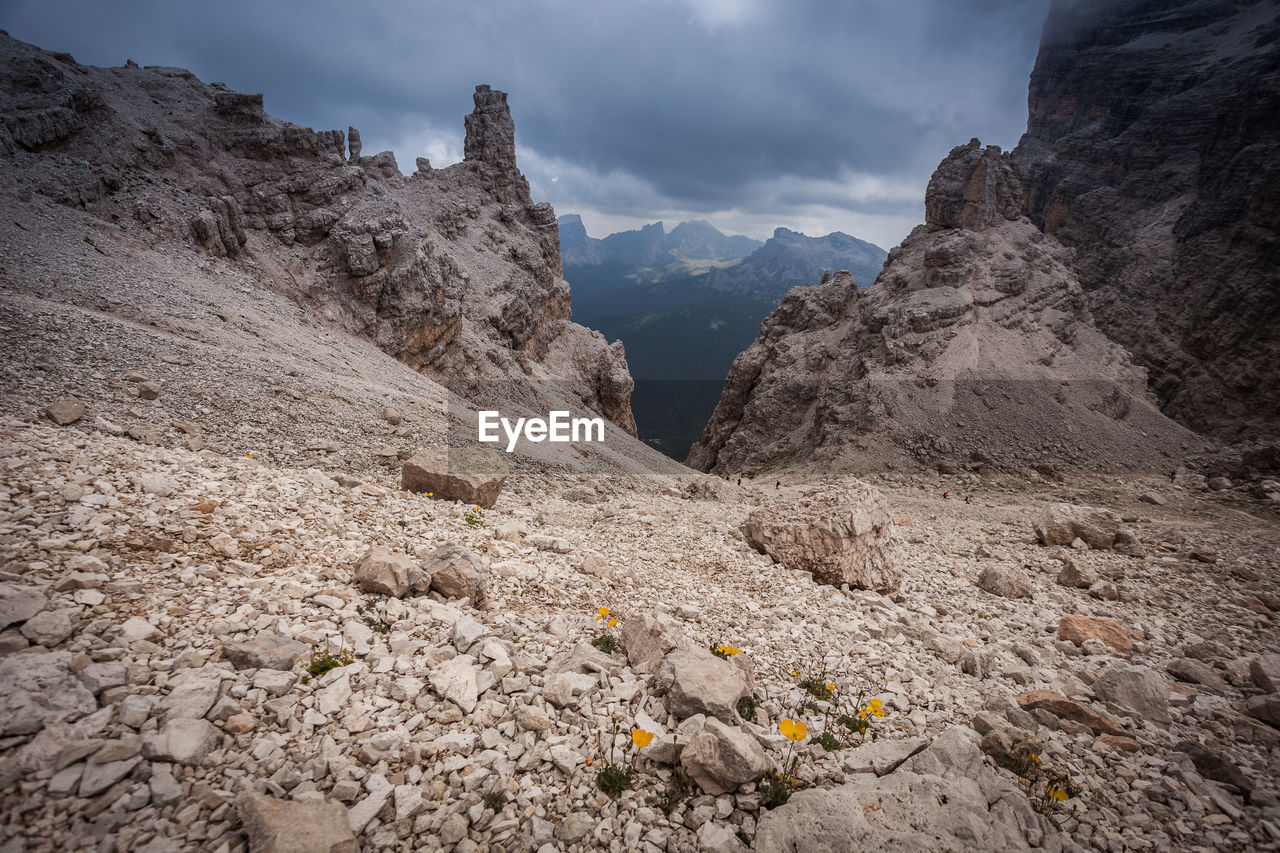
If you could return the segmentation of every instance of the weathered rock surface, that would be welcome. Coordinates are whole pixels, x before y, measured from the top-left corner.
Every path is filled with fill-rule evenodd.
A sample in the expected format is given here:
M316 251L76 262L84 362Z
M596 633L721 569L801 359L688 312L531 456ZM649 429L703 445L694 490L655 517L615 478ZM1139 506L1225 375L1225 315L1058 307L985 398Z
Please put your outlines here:
M838 272L828 283L793 289L762 325L759 337L734 363L716 411L687 459L691 466L711 473L752 472L770 463L875 470L884 459L957 465L981 453L989 466L1012 468L1034 465L1100 466L1094 447L1107 446L1106 466L1159 467L1169 450L1199 445L1192 434L1160 414L1146 386L1146 373L1096 328L1082 289L1070 267L1072 253L1020 214L1021 181L1009 155L974 141L954 149L933 174L926 196L926 221L892 252L874 285L862 293L849 275ZM1031 445L1053 449L1049 458L1021 451Z
M1093 684L1095 694L1114 708L1124 712L1132 713L1141 719L1165 725L1171 722L1169 711L1169 683L1159 674L1147 667L1116 664L1103 670Z
M1018 569L1008 566L989 566L982 571L977 581L977 585L984 590L995 595L1007 598L1027 598L1032 596L1034 590L1025 573Z
M1023 850L1040 844L1046 831L1030 808L1025 795L1009 781L999 780L984 763L973 731L951 730L939 736L933 745L882 779L863 775L840 787L796 792L788 804L762 814L754 846L760 853L835 853L849 850L853 838L858 849L963 851L980 849Z
M657 683L667 690L668 710L679 720L699 714L729 722L736 720L735 704L750 688L750 678L744 669L735 663L722 659L701 648L671 651L663 660L657 672Z
M1109 511L1063 503L1047 505L1033 523L1033 529L1041 545L1068 545L1079 538L1092 548L1101 549L1115 546L1117 534L1120 529L1119 522Z
M469 598L474 605L483 604L488 581L486 561L478 554L456 543L449 543L427 555L422 569L429 574L431 588L447 598Z
M808 492L802 500L767 506L753 512L741 528L747 543L791 569L811 573L817 581L835 586L846 584L856 588L890 592L898 588L902 578L894 561L895 531L888 508L877 488L850 479L837 487Z
M1069 641L1078 646L1090 640L1101 641L1121 655L1127 656L1131 654L1133 648L1131 635L1125 627L1114 620L1097 617L1089 617L1077 614L1071 614L1061 619L1056 633L1060 639Z
M348 820L347 811L341 804L326 801L316 802L287 801L252 792L245 792L235 799L235 808L248 838L250 853L354 853L358 848Z
M73 721L96 710L98 706L92 693L82 685L70 669L71 655L65 651L11 655L0 661L0 706L0 736L34 734L50 723L67 720Z
M1028 129L1013 153L1025 186L1024 208L1037 227L1076 251L1072 265L1100 329L1131 352L1146 369L1163 411L1193 428L1231 435L1241 430L1274 434L1280 422L1280 291L1273 286L1280 261L1280 212L1273 189L1280 183L1280 85L1272 73L1280 48L1274 37L1275 3L1221 4L1203 1L1087 3L1059 1L1052 5L1030 84Z
M419 452L402 464L401 488L413 492L432 494L436 499L460 501L465 504L491 508L500 494L508 472L497 452L481 448L464 449L440 448Z
M223 654L237 669L262 668L287 671L292 670L299 660L307 655L308 647L304 644L288 638L268 633L261 633L246 641L228 644L223 647Z
M357 584L366 592L400 598L416 587L424 587L424 582L429 580L413 557L381 548L369 549L356 565L354 575Z
M110 70L80 65L70 55L46 52L6 36L0 44L0 113L6 117L0 156L30 210L32 195L86 215L101 226L91 238L80 228L73 251L89 250L95 264L146 282L167 282L175 276L165 259L145 256L124 260L137 232L183 247L189 258L212 258L217 276L251 249L256 265L235 270L255 288L282 293L333 330L366 338L384 352L464 395L525 398L543 411L569 405L594 410L634 435L629 399L633 387L622 347L570 321L570 289L563 279L555 214L548 203L534 204L515 158L515 130L505 94L483 84L474 90L474 111L465 118L464 162L403 177L391 152L364 155L357 134L349 158L342 130L312 131L266 114L262 95L232 92L179 69L132 65ZM136 321L136 307L107 284L106 314ZM56 404L61 422L74 422L85 410ZM162 383L139 387L142 399L155 399ZM24 265L23 278L40 279L39 265ZM93 288L92 281L73 283L72 290Z
M683 748L680 759L682 767L688 774L706 793L716 795L735 790L739 786L756 779L771 768L774 763L753 737L738 727L727 725L714 717L707 720L701 732Z

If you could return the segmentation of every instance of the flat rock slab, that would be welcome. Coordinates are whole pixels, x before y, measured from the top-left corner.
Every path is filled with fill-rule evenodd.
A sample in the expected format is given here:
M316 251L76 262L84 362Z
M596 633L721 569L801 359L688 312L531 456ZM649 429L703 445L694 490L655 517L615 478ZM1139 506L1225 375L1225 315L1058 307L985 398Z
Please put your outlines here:
M483 448L454 449L437 448L416 453L402 464L401 489L417 493L430 493L435 499L460 501L466 504L491 508L499 496L507 475L506 464L496 452Z
M248 839L250 853L354 853L358 849L348 818L347 809L339 803L328 801L287 801L252 792L244 792L235 800L235 807Z
M274 634L263 633L243 642L229 644L223 647L223 653L227 660L237 669L255 669L292 670L299 660L308 654L308 647L304 644L294 640Z

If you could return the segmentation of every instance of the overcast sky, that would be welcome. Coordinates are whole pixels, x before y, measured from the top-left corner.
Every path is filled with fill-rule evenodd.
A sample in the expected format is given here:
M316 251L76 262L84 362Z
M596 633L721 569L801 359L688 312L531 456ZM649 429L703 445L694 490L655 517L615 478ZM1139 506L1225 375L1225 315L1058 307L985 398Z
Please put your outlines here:
M551 201L558 213L578 212L593 237L659 220L707 219L723 230L764 239L779 225L816 235L841 230L890 248L923 218L923 193L930 173L951 147L973 138L1011 148L1026 125L1026 89L1049 0L520 0L480 2L278 2L230 0L215 3L0 0L0 27L19 38L95 65L121 65L128 57L142 64L175 65L242 91L263 92L269 113L319 129L358 127L367 155L390 148L406 173L422 155L439 167L461 159L464 118L477 82L507 91L516 126L519 165L530 180L535 200Z

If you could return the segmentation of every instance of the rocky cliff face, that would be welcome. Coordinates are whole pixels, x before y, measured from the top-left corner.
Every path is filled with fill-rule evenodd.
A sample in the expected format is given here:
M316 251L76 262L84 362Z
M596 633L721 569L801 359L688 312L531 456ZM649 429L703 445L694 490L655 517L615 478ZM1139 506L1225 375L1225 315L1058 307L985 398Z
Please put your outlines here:
M492 399L499 389L544 383L635 433L629 406L631 383L621 346L570 322L570 291L562 276L556 218L549 204L534 204L515 162L514 129L505 93L477 86L474 112L466 118L465 160L442 170L419 158L414 175L402 177L391 151L364 157L358 132L314 131L275 119L265 112L262 97L203 83L186 70L157 67L92 68L0 35L0 185L13 220L24 219L23 205L83 212L150 249L129 259L100 246L103 267L122 263L142 277L157 254L190 251L192 264L218 263L294 300L318 320L374 341L382 350L473 400ZM61 283L56 297L92 304L113 301L90 273ZM9 268L10 286L23 287L23 270Z
M759 338L735 362L716 412L688 459L691 466L718 473L756 470L771 464L800 463L871 468L908 455L947 469L987 465L1007 468L1046 465L1163 465L1164 453L1191 446L1195 437L1159 413L1147 392L1145 372L1095 328L1082 288L1070 267L1072 253L1020 214L1022 183L1009 155L974 141L953 150L929 181L925 222L891 253L874 287L862 293L846 271L817 286L794 288L762 326Z
M1207 0L1128 0L1105 2L1058 1L1052 7L1030 85L1028 130L1013 154L1024 175L1027 211L1033 223L1075 250L1074 267L1099 327L1146 366L1163 411L1191 427L1224 435L1275 433L1280 427L1280 30L1280 3L1270 0L1226 4Z

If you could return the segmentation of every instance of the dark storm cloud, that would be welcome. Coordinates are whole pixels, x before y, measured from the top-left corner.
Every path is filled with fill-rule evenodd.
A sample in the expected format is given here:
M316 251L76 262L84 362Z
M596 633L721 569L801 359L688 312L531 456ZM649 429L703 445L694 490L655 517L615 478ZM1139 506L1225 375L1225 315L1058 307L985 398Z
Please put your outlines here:
M638 221L686 212L757 224L803 214L839 228L841 210L857 221L891 214L900 238L912 211L919 211L928 174L950 147L973 137L1012 146L1025 124L1026 83L1049 0L861 0L770 3L759 0L654 0L621 4L574 0L391 4L226 2L215 4L66 2L62 0L10 0L0 8L0 28L45 48L70 51L82 62L179 65L243 91L263 91L272 114L318 128L358 126L368 152L394 147L405 171L412 171L412 156L430 150L433 162L460 153L463 120L474 84L483 81L510 92L523 166L538 193L565 211L580 209Z

